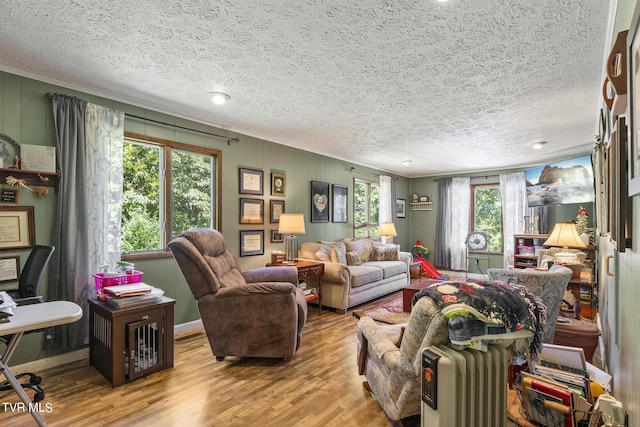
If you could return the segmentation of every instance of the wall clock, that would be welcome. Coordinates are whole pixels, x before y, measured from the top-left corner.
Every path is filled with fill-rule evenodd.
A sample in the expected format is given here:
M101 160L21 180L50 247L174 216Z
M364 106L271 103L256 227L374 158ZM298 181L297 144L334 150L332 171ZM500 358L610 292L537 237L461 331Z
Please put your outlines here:
M488 248L488 238L485 232L472 231L468 234L467 239L467 246L469 250L476 251L486 251Z

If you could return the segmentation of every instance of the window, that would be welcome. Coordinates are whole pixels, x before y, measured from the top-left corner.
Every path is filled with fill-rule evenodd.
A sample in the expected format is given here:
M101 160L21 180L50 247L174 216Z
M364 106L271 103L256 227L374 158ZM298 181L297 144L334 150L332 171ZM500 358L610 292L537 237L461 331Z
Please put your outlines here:
M492 185L478 185L472 186L472 231L482 231L486 233L489 239L489 250L492 252L502 252L502 221L501 198L500 188L498 184Z
M216 176L218 151L195 146L190 146L171 141L152 139L137 135L126 134L124 148L124 184L121 231L121 245L124 252L142 252L163 251L169 241L179 235L182 231L195 227L217 227L217 181Z
M379 183L355 179L354 184L354 237L370 237L377 236L378 231L379 213Z

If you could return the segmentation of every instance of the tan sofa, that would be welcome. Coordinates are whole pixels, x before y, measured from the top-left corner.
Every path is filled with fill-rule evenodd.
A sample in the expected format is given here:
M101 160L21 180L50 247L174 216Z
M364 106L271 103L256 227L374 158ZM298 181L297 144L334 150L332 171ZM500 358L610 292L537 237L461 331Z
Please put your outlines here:
M338 313L344 314L349 308L363 303L406 287L410 281L409 267L413 256L408 252L399 251L399 245L382 244L367 238L365 239L346 239L336 242L306 242L301 244L298 256L302 259L324 262L324 273L321 278L322 286L322 305L335 308Z

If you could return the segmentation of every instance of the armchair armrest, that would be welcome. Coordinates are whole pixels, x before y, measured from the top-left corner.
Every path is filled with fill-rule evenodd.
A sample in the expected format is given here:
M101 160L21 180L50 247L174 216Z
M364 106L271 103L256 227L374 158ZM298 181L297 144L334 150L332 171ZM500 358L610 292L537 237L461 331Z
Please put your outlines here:
M247 283L272 282L286 282L291 283L297 286L298 284L298 273L296 268L291 266L279 266L277 267L262 267L243 272L241 272Z
M335 262L328 261L308 260L315 262L322 262L324 265L324 272L322 276L322 280L325 281L343 283L349 283L350 279L350 273L349 269L347 265Z
M285 294L296 293L297 286L289 282L260 282L258 283L248 283L244 285L220 288L216 295L216 299L232 298L251 295L262 294Z
M358 327L363 338L363 345L368 342L368 357L373 357L383 360L391 372L406 380L409 380L415 377L417 373L412 364L401 352L399 348L380 330L371 317L362 317L358 323Z
M398 254L398 259L410 265L413 260L413 255L409 252L399 251Z

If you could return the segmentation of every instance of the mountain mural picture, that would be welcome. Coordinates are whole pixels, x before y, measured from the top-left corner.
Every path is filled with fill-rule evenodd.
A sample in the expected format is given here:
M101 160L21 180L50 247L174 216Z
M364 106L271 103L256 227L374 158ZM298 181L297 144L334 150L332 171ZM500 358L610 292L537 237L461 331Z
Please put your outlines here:
M570 159L525 170L527 198L529 207L552 205L559 205L592 202L595 198L593 171L591 156L587 155L578 158Z

